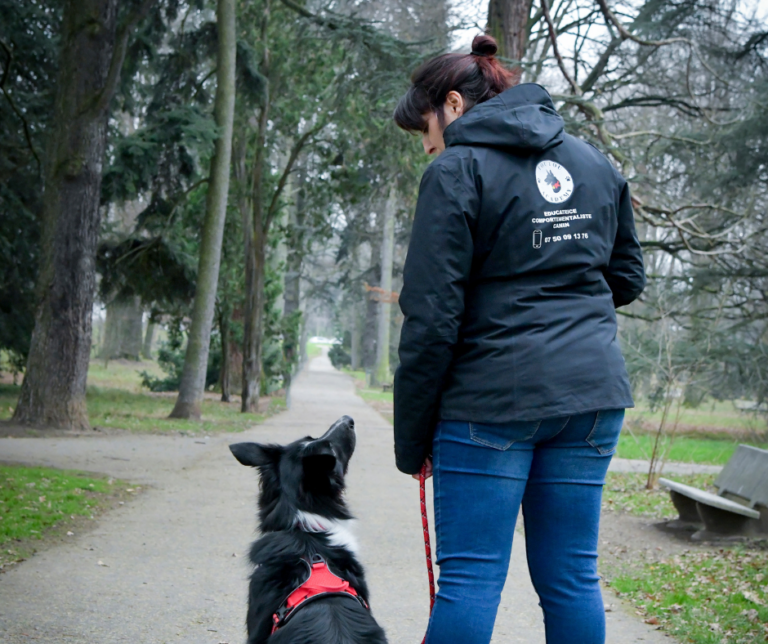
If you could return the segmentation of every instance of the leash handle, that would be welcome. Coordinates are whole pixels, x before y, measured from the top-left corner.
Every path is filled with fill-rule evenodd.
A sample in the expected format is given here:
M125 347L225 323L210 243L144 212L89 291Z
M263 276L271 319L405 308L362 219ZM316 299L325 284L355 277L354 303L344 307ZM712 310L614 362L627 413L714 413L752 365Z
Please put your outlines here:
M429 530L426 502L426 494L425 490L426 482L426 464L424 464L421 469L419 477L420 487L420 497L422 524L429 584L430 594L430 617L435 603L435 585L431 547L431 542ZM422 643L425 644L426 638L426 633Z

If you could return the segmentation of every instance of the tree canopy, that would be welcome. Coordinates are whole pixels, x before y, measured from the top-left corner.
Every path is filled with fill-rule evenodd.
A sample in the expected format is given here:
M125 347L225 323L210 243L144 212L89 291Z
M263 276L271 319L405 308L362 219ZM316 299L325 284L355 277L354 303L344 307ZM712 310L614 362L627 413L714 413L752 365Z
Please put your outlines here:
M551 92L570 132L597 146L629 180L651 283L640 301L622 313L621 327L624 349L638 395L662 402L679 389L693 406L706 398L764 400L768 394L766 333L768 269L766 262L768 39L765 17L749 2L647 0L632 4L590 0L493 1L475 4L478 16L461 15L445 0L335 0L325 3L290 0L239 0L237 10L235 83L236 93L230 175L212 336L223 398L243 391L243 411L255 411L259 395L289 385L308 335L334 335L340 340L337 359L373 372L386 356L394 369L400 321L396 303L420 176L427 164L418 139L396 129L390 116L412 70L425 58L466 44L466 35L487 28L497 37L508 65L518 68L523 82L540 82ZM146 322L165 326L180 353L196 297L211 161L221 133L213 114L220 52L214 0L133 0L116 8L116 41L124 56L109 102L99 197L100 228L92 262L97 274L97 309L131 300ZM61 62L69 45L61 36L73 4L64 0L0 1L0 342L7 369L24 371L41 297L39 272L45 246L43 219L46 169L57 124L54 104Z

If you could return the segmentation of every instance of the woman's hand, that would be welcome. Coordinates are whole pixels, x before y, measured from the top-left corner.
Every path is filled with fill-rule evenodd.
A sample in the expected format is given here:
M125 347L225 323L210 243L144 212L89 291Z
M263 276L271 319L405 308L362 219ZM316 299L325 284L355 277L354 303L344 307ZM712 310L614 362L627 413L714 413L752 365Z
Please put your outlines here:
M427 479L431 477L433 473L433 469L432 460L429 458L427 458L424 463L423 467L425 471L425 478ZM416 474L413 474L412 477L417 480L420 480L420 473Z

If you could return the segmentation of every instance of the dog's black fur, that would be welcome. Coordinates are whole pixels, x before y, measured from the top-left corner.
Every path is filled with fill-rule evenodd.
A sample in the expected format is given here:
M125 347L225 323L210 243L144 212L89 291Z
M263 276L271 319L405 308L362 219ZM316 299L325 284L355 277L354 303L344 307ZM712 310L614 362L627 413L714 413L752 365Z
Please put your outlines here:
M316 554L322 555L332 572L349 582L359 595L368 603L368 592L362 567L348 547L333 544L328 532L308 532L297 519L300 510L330 521L344 521L352 518L343 500L344 479L356 442L353 420L345 415L318 439L307 437L284 446L241 443L231 445L230 449L240 463L258 468L260 473L259 516L262 536L251 545L250 558L255 568L251 576L247 620L248 644L364 644L387 644L384 632L365 608L352 597L331 596L312 601L303 606L271 637L272 617L290 593L306 579L307 569L301 558L309 560Z

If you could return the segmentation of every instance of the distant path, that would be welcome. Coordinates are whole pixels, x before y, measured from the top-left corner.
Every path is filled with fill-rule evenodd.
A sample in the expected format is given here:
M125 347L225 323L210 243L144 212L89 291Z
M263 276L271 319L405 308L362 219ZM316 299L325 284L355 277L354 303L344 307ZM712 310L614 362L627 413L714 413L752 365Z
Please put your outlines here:
M352 379L336 371L324 357L318 358L294 382L291 409L242 434L219 435L212 438L128 435L41 439L0 439L0 459L102 472L150 486L139 498L105 516L92 532L43 553L0 576L0 641L6 644L41 642L48 644L176 643L193 644L239 644L243 641L247 568L245 554L255 531L255 473L237 464L226 447L231 442L246 440L285 442L306 434L320 435L341 414L354 416L358 430L358 449L352 461L348 483L350 504L357 517L362 560L368 571L374 613L383 625L392 644L419 644L427 624L428 596L415 481L395 471L390 424L354 394ZM544 642L541 615L525 566L523 536L517 535L509 578L499 613L494 642L539 644ZM608 614L609 644L658 644L671 641L625 610L613 596L605 598L620 608Z
M663 474L680 474L684 475L697 474L719 474L723 466L678 462L666 462L663 468ZM613 458L609 470L613 472L628 473L647 473L650 465L650 461L618 458Z

